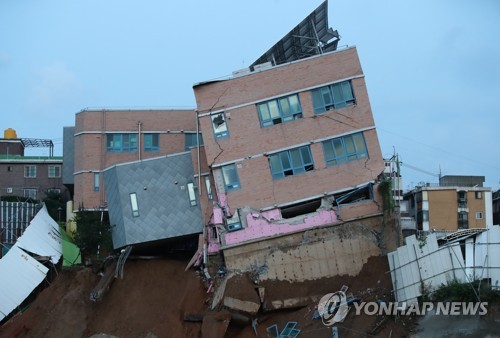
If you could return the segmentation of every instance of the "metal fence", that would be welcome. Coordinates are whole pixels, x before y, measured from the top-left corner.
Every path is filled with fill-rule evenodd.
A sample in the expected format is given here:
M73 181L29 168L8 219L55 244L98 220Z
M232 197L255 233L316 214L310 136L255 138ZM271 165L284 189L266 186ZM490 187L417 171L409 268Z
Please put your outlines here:
M10 202L0 201L0 223L1 243L10 244L14 244L19 236L21 236L24 231L38 211L42 205L25 202Z
M459 238L455 241L442 246L438 246L436 234L432 234L426 237L417 238L412 236L406 238L407 244L388 254L391 277L396 300L400 302L414 302L422 293L422 287L427 287L430 291L453 280L464 282L470 282L476 279L488 279L493 289L500 289L500 228L495 228L479 234L473 234L469 237Z

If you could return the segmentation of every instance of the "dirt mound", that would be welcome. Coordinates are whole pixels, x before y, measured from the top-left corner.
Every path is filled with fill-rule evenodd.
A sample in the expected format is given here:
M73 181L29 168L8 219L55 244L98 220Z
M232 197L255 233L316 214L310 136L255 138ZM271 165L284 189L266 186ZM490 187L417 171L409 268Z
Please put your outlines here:
M347 294L351 293L363 301L373 301L377 300L393 301L391 277L387 272L389 268L386 256L375 256L369 258L358 276L339 276L297 283L274 281L265 281L259 284L265 288L265 298L268 303L274 300L281 300L321 295L338 291L344 285L349 287ZM324 325L320 319L313 319L313 315L316 309L317 303L309 300L307 306L295 309L268 312L259 315L257 331L261 337L266 337L266 327L276 324L281 331L289 321L297 322L297 326L301 331L300 337L332 337L331 328ZM371 337L375 336L384 337L400 337L407 336L414 323L410 322L405 323L401 320L395 323L394 318L385 318L377 316L355 315L352 306L350 312L343 323L336 323L340 337ZM253 328L249 326L240 327L231 324L226 337L256 337Z
M88 268L64 269L49 287L43 290L28 310L12 319L0 328L0 337L88 337L103 333L121 338L136 337L220 337L227 326L229 316L227 312L216 313L208 311L209 295L199 274L192 270L185 272L186 260L166 259L127 261L124 272L124 280L116 279L109 291L99 303L90 301L90 292L97 285L99 278ZM287 282L267 281L261 284L265 289L265 298L278 300L317 295L338 291L342 285L347 285L351 293L365 301L380 299L386 301L391 300L391 284L386 257L371 257L357 277L342 276L292 284ZM297 321L297 328L302 330L300 337L332 337L331 328L324 326L321 319L312 319L317 301L305 301L306 306L296 309L266 312L245 318L258 320L256 329L260 337L266 337L266 327L276 324L281 331L289 321ZM341 337L388 336L406 336L409 328L400 320L396 323L393 318L388 318L379 329L374 330L383 318L375 316L354 315L352 308L345 321L337 324ZM236 321L232 312L231 320L225 337L255 337L254 330L248 320ZM239 276L248 288L238 287L241 283L229 284L228 295L242 297L249 294L253 300L259 299L253 283L245 276ZM202 320L192 322L184 321L186 314L199 315ZM202 324L206 331L202 333Z
M201 324L181 321L184 312L202 312L205 308L205 301L208 297L204 290L201 280L194 271L184 272L185 262L172 259L160 259L148 261L128 261L125 267L123 280L117 278L101 303L92 303L88 297L100 278L87 268L64 270L49 287L45 289L27 311L16 316L0 328L0 337L88 337L100 333L105 333L120 337L145 337L152 334L161 337L198 337Z

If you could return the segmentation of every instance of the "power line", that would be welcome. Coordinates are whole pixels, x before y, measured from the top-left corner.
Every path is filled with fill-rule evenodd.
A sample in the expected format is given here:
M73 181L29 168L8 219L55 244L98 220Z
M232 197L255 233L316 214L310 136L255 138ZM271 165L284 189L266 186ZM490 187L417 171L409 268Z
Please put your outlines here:
M414 166L404 162L401 162L401 166L402 165L409 168L434 177L438 177L441 175L433 173L420 168Z
M431 145L412 139L406 136L401 135L385 129L378 127L377 126L377 130L380 130L407 140L427 147L456 157L466 160L470 162L487 166L500 171L500 167L495 166L491 164L472 159L463 156Z

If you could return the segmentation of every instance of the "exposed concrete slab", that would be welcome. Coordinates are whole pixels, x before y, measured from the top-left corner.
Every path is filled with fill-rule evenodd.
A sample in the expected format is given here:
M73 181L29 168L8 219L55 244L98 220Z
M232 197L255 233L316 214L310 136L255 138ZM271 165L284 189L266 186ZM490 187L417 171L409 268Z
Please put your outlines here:
M314 296L310 296L289 298L285 299L273 300L265 300L263 304L263 311L265 312L278 310L299 308L308 306L311 304L316 304L320 300L323 295L318 295Z
M227 283L227 281L234 275L231 273L227 274L220 284L220 285L216 287L216 292L215 290L214 296L212 300L211 309L213 310L222 302L224 295Z
M223 304L230 309L253 315L257 313L261 305L260 298L254 284L246 274L239 275L235 275L228 279L224 295Z
M224 306L225 306L233 310L244 312L253 315L257 314L258 311L260 307L260 302L258 303L251 301L246 301L238 299L231 297L224 297L224 303L223 301Z
M267 267L259 276L259 280L303 281L340 275L348 275L353 276L357 275L370 256L379 256L383 250L378 246L379 242L376 235L376 231L383 231L383 215L378 215L363 219L332 226L305 231L224 249L224 253L226 265L229 270L250 270L252 266L263 266Z

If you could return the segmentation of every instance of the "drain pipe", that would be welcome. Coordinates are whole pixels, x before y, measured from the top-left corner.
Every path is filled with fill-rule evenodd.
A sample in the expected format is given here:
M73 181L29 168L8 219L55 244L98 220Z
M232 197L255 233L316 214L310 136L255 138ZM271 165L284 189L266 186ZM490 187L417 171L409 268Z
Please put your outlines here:
M138 121L138 156L139 162L141 159L141 123L142 125L141 121Z
M200 197L202 195L201 182L201 173L200 154L200 143L199 124L199 115L197 110L196 113L196 130L197 146L197 150L198 178L198 192Z

